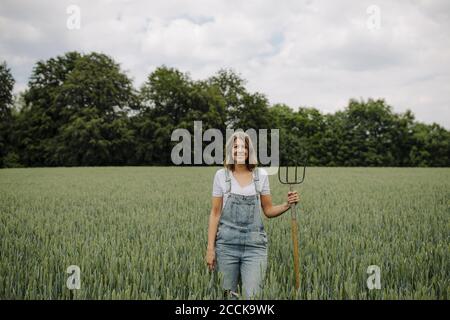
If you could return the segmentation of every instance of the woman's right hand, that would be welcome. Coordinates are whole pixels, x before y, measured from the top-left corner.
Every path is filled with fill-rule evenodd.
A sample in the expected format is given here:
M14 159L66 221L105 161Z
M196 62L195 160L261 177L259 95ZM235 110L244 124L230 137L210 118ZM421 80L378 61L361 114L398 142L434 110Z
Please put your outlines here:
M208 248L207 250L205 259L209 269L211 271L215 268L216 260L215 255L215 251L214 249L210 249Z

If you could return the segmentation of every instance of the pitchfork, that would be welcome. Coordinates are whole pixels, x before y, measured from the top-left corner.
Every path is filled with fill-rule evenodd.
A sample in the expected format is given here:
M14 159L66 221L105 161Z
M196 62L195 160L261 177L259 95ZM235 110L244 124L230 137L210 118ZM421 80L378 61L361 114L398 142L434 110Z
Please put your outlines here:
M294 261L294 268L296 284L295 285L297 292L300 286L299 269L299 258L298 241L297 234L298 230L296 213L296 203L290 205L291 211L291 223L293 247ZM306 159L303 166L303 172L300 180L297 169L298 167L297 162L295 162L295 176L294 180L289 178L289 166L286 166L286 171L285 180L283 181L280 174L281 170L279 166L278 174L278 178L281 184L289 184L289 190L293 192L293 185L303 183L305 178L306 166Z

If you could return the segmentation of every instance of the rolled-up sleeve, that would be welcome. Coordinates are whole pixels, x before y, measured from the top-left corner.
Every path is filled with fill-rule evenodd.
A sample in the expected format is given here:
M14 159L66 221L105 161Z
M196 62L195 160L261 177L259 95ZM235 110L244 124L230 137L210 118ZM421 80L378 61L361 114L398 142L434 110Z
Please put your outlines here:
M212 196L214 196L218 197L223 196L223 192L222 187L220 181L220 170L218 170L215 175L214 178L213 185Z
M268 176L267 172L264 172L264 174L262 174L262 185L261 194L264 195L270 194L269 176Z

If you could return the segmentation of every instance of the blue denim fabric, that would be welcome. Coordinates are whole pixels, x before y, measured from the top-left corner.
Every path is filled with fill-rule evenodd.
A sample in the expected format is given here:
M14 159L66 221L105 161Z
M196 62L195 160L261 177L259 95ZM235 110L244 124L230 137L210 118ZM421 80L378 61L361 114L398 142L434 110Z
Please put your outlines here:
M220 218L216 238L216 257L218 272L222 274L223 280L222 287L227 292L237 292L239 275L240 275L246 299L250 299L261 293L267 265L267 238L260 212L260 201L258 195L247 196L231 193L230 192Z
M240 275L245 295L245 298L251 299L260 294L263 288L263 283L267 266L267 248L248 247L237 245L221 245L216 247L216 255L218 272L220 272L223 276L222 288L227 292L229 292L231 299L237 299L232 293L238 293L238 280Z

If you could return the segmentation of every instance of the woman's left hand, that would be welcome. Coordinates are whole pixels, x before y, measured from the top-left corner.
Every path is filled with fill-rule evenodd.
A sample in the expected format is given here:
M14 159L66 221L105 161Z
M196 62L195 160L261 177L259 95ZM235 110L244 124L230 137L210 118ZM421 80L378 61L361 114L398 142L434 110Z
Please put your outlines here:
M299 200L299 196L297 192L298 191L289 191L288 194L288 204L290 205L298 202Z

